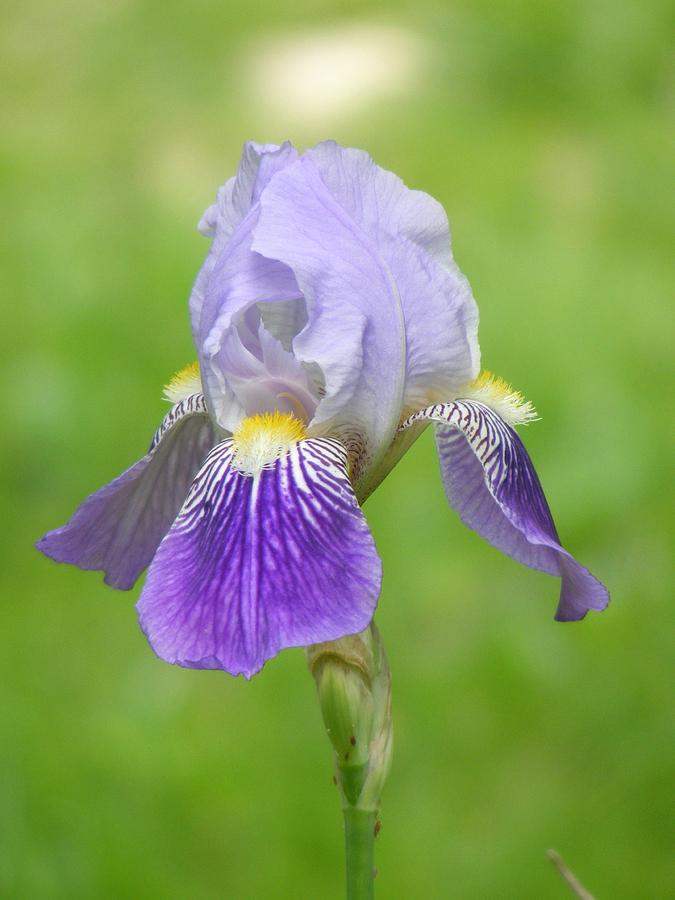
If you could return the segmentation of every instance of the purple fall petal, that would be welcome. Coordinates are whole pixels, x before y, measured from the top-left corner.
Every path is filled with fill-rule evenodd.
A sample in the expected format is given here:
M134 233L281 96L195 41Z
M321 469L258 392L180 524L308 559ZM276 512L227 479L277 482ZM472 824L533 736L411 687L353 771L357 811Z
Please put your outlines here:
M141 572L148 566L162 538L166 533L185 499L190 483L213 443L213 430L201 395L192 395L173 407L163 421L154 438L149 452L139 461L110 483L98 490L82 503L68 523L44 535L37 543L37 548L56 561L75 565L83 569L105 571L105 583L120 589L130 589Z
M561 577L562 583L556 619L563 621L582 619L589 609L603 610L609 601L607 589L562 547L537 475L520 437L492 409L476 401L458 400L451 403L434 405L410 417L402 428L426 418L437 423L436 436L442 476L449 503L457 510L463 522L499 549L523 564Z
M138 605L140 623L156 653L166 661L194 668L216 668L250 677L281 649L337 639L365 628L372 617L380 588L381 566L370 531L354 496L346 470L346 450L333 439L307 439L292 445L286 454L256 476L243 474L232 465L232 441L225 441L213 449L196 478L181 512L160 546L148 574Z

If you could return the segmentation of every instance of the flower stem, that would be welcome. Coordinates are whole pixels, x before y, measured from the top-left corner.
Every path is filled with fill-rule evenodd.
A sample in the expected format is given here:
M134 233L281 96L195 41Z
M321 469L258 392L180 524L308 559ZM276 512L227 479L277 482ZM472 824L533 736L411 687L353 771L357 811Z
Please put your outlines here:
M325 728L334 751L335 783L339 790L344 814L347 900L373 900L373 847L382 790L390 768L393 742L391 711L391 678L381 638L373 621L363 632L307 648L308 664L317 686L318 697Z
M374 875L373 858L373 852L376 818L376 812L348 805L343 808L344 816L346 865L347 900L371 900L374 896L373 881Z

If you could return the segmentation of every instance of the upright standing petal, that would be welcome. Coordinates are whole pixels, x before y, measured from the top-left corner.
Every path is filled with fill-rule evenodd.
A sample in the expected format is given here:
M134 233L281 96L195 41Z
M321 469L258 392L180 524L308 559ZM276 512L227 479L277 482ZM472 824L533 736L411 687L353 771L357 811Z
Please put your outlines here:
M560 620L575 620L583 618L589 609L600 610L606 607L609 599L606 588L562 547L546 500L537 475L520 437L496 412L483 403L470 400L458 400L451 403L438 404L422 410L405 421L401 427L405 429L422 420L437 422L436 434L442 476L449 502L458 512L463 521L500 550L526 565L562 577L561 592L556 618Z
M232 440L219 444L207 458L176 521L161 544L151 565L138 606L140 623L156 653L168 662L196 668L219 668L249 677L281 649L335 639L364 629L372 617L380 588L381 564L370 532L352 491L346 469L347 451L333 439L305 439L292 444L272 463L259 466L254 475L239 468Z
M451 249L448 218L441 204L425 192L408 188L396 174L377 165L366 151L353 148L345 148L333 141L323 141L305 153L319 169L322 178L331 193L350 214L373 232L385 232L393 236L401 236L415 243L438 262L452 270L456 269Z
M197 277L190 300L190 310L194 340L198 347L204 331L201 320L202 309L213 268L235 231L258 200L261 192L275 173L297 158L297 151L287 142L282 145L260 144L250 141L245 143L237 175L229 180L218 190L216 202L206 210L199 224L200 233L213 239L209 253Z
M327 188L340 205L372 238L392 274L401 298L406 334L406 383L404 405L410 412L436 399L455 395L458 389L478 375L480 356L477 337L478 311L468 283L453 259L447 215L439 203L424 192L409 189L399 177L377 165L365 151L340 147L334 142L324 142L305 154L316 165Z
M232 431L240 421L243 411L227 379L227 352L225 348L228 338L237 327L237 320L251 307L259 304L267 310L279 303L277 314L262 313L274 323L273 333L277 333L281 339L288 339L288 329L285 319L304 321L304 310L297 304L303 304L302 295L291 270L278 261L265 258L251 250L253 231L258 219L260 193L274 176L298 156L289 143L281 146L247 144L236 181L223 187L223 198L203 218L214 237L211 248L194 285L190 305L193 334L198 351L205 395L214 416L222 428Z
M338 430L344 425L366 436L368 454L375 458L383 453L393 437L401 413L405 383L406 335L399 291L371 233L360 227L330 194L312 161L304 158L277 175L262 193L260 219L254 230L253 250L291 267L307 304L308 323L293 342L294 354L304 361L318 363L325 378L325 394L317 411L313 426L327 425Z
M105 583L122 590L131 588L141 572L148 566L161 540L169 529L183 502L193 478L214 442L213 430L207 414L203 395L189 395L173 406L157 430L149 451L141 460L83 502L68 523L44 535L37 543L38 549L56 561L76 565L83 569L105 571Z

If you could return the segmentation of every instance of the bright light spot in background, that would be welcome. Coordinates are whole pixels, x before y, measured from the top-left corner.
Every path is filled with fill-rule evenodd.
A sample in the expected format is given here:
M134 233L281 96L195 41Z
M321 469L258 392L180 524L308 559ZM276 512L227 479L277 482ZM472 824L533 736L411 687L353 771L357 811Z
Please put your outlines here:
M139 160L139 181L184 222L185 217L198 219L204 207L210 203L216 186L235 170L244 139L277 142L290 138L300 145L333 136L331 129L383 103L394 102L420 89L421 82L428 78L435 44L412 30L391 24L350 21L279 33L270 33L244 45L232 64L228 58L223 83L223 122L237 121L234 131L225 126L209 141L196 115L193 120L184 110L176 119L163 119L160 128L151 130L152 136ZM236 89L244 85L245 96Z
M253 87L255 104L264 107L265 115L291 122L311 126L337 121L349 113L361 112L375 101L399 96L420 81L430 54L429 44L422 36L403 28L390 25L353 24L337 24L258 41L249 49L244 62L247 83Z

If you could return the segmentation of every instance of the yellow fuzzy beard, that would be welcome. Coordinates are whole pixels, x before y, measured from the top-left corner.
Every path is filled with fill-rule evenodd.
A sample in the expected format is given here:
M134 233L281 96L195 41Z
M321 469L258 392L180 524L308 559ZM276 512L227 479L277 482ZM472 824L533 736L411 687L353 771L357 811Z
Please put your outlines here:
M526 424L538 418L536 411L533 405L523 397L521 393L515 390L503 378L499 377L488 371L483 371L468 387L461 392L460 399L471 399L482 403L497 412L509 425L514 426Z
M291 446L307 436L305 427L301 420L291 413L275 412L259 414L245 418L233 434L233 465L245 474L254 475L272 464Z
M202 393L202 387L198 362L196 361L182 369L174 375L164 389L164 398L174 404L179 402L192 394Z

